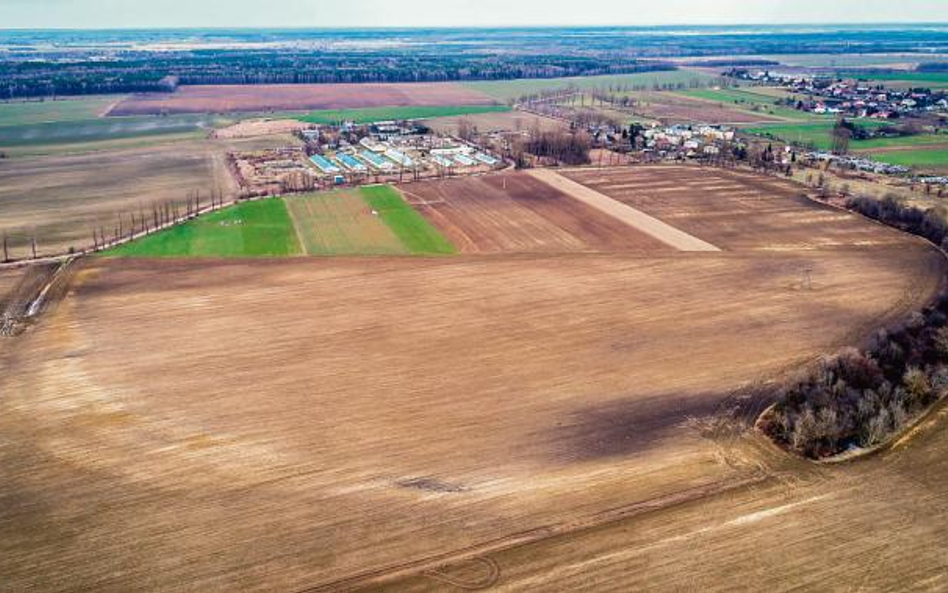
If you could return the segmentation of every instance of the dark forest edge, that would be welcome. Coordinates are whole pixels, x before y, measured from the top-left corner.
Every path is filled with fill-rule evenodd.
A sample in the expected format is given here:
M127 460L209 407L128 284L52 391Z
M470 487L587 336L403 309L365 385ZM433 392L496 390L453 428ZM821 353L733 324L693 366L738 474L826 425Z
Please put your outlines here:
M762 415L756 426L780 446L810 459L828 459L845 453L870 450L885 444L908 427L948 393L948 295L944 288L934 303L894 327L877 331L865 350L848 348L822 360L785 384L779 391L777 403ZM924 210L903 204L892 196L879 200L860 196L848 199L847 208L870 218L926 239L943 249L948 242L948 224L942 208Z
M211 51L205 50L184 55L165 55L147 54L115 60L88 60L64 62L36 61L18 61L0 62L0 99L151 92L174 92L179 85L231 85L353 83L439 82L528 79L627 74L677 70L676 66L663 62L632 59L550 55L544 56L509 55L505 56L367 54L323 53Z

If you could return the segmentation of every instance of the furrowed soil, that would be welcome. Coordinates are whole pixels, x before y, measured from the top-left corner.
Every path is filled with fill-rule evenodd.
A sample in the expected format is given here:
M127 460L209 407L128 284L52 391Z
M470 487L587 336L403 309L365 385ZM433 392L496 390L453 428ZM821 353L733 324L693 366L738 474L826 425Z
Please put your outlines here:
M453 83L368 83L364 84L338 84L183 86L173 93L163 94L158 93L134 95L117 104L108 114L114 116L157 114L253 112L365 108L393 106L443 106L496 104L495 100L475 90Z
M565 176L614 199L655 217L670 225L727 250L799 251L823 248L858 246L893 246L907 240L893 232L879 232L875 225L834 208L818 204L806 198L805 188L792 182L770 177L762 177L743 171L693 167L640 166L609 170L603 173L593 169L575 169L562 172Z
M112 235L118 223L117 216L122 213L127 226L130 214L151 213L151 204L177 201L183 205L190 194L199 190L208 202L211 191L218 189L229 195L236 187L225 165L225 145L199 140L79 155L11 159L0 164L0 228L9 238L11 257L27 257L30 253L30 239L36 237L39 255L61 253L73 247L91 246L93 229L100 228Z
M660 251L668 249L663 243L631 228L619 220L597 210L525 173L460 178L400 186L404 197L451 241L462 253L523 252L627 251Z
M771 189L774 179L749 177L745 183L798 218L777 242L801 249L770 249L763 235L743 245L712 224L703 236L679 220L671 224L726 249L721 252L688 253L620 243L606 231L566 230L577 200L564 194L552 200L568 214L557 224L526 226L537 237L558 237L562 253L498 253L497 244L552 249L519 226L504 227L507 214L552 207L509 196L492 219L483 204L455 216L456 225L476 215L491 253L428 258L380 257L226 261L90 259L77 264L69 293L0 353L0 452L0 571L5 589L337 591L357 588L407 590L491 587L514 590L745 588L802 586L838 588L939 588L945 567L939 430L933 428L889 455L839 469L821 469L790 458L757 437L748 425L767 402L747 390L846 345L859 344L881 325L896 322L934 297L947 270L942 254L920 241L844 213L853 226L827 246L809 244L823 210ZM645 173L658 179L700 177L712 220L723 180L699 168L671 167ZM479 192L547 194L531 176L479 177ZM406 185L403 192L438 186L450 201L456 181ZM605 185L621 185L627 170L595 171ZM611 253L575 253L594 243Z

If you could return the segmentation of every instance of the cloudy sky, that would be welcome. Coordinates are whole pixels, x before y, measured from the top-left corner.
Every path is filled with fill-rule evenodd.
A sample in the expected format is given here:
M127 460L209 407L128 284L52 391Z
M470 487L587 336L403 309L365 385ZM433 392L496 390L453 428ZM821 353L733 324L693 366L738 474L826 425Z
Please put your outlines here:
M278 0L269 2L260 0L0 0L0 28L107 28L136 27L352 27L407 26L604 25L872 22L948 22L948 0L596 0L590 3L540 0Z

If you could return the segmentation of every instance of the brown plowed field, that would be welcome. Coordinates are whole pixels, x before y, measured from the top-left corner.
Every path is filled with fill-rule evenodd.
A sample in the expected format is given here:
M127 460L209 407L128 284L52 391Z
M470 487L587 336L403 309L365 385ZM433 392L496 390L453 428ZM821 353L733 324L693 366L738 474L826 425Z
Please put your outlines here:
M629 251L666 251L671 249L662 243L524 173L505 174L462 178L405 185L400 188L408 201L431 222L463 253L520 252Z
M392 106L438 106L495 104L493 99L478 92L453 83L368 83L364 84L343 84L182 86L175 93L134 95L117 104L108 114L113 116L158 114L252 112L261 112L281 110L311 110L361 108Z
M727 250L748 250L794 251L842 246L892 245L906 240L894 232L881 233L873 225L842 211L813 203L805 197L805 188L792 182L770 177L763 177L742 171L694 167L638 166L600 171L592 169L566 171L562 174L599 192L657 218L670 225Z
M443 257L300 258L250 261L86 259L74 272L71 290L23 334L0 347L0 590L335 591L388 584L399 590L492 586L498 590L709 589L812 587L939 589L944 572L943 447L867 463L837 470L813 468L769 448L747 426L767 400L743 397L744 389L867 336L932 299L948 268L939 252L919 241L852 216L852 242L793 251L755 249L693 254L611 246L613 253L497 253ZM517 174L507 178L508 201L549 222L543 190ZM566 251L591 241L613 246L610 233L559 223ZM797 218L823 210L765 191L776 180L750 178L766 199L795 203ZM506 216L517 213L499 202L494 228L483 234L496 251ZM803 244L819 224L794 224L780 243ZM686 180L695 171L712 187L725 185L715 175L678 167L664 173ZM504 193L500 175L478 179L480 192ZM510 229L529 246L524 229L549 237L549 226ZM625 170L594 173L618 179Z

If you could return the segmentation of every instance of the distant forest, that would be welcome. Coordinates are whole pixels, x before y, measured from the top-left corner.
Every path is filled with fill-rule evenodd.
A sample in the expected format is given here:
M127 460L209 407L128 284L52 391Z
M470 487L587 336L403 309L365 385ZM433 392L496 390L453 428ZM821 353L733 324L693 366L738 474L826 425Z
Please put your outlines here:
M273 29L249 30L205 29L105 31L37 31L0 29L0 99L62 95L139 92L172 90L179 84L333 83L490 80L617 74L674 69L668 58L685 58L708 65L770 65L772 61L758 56L819 53L829 54L914 53L931 56L948 53L948 28L924 25L744 26L706 26L478 29ZM941 64L930 64L925 68L940 71Z
M112 60L48 61L31 60L0 62L0 99L53 96L165 91L173 91L179 85L212 85L460 81L621 74L651 71L674 70L674 66L666 63L625 58L606 59L593 57L551 56L469 56L368 53L325 53L227 50L223 51L197 51L184 54L143 53Z

